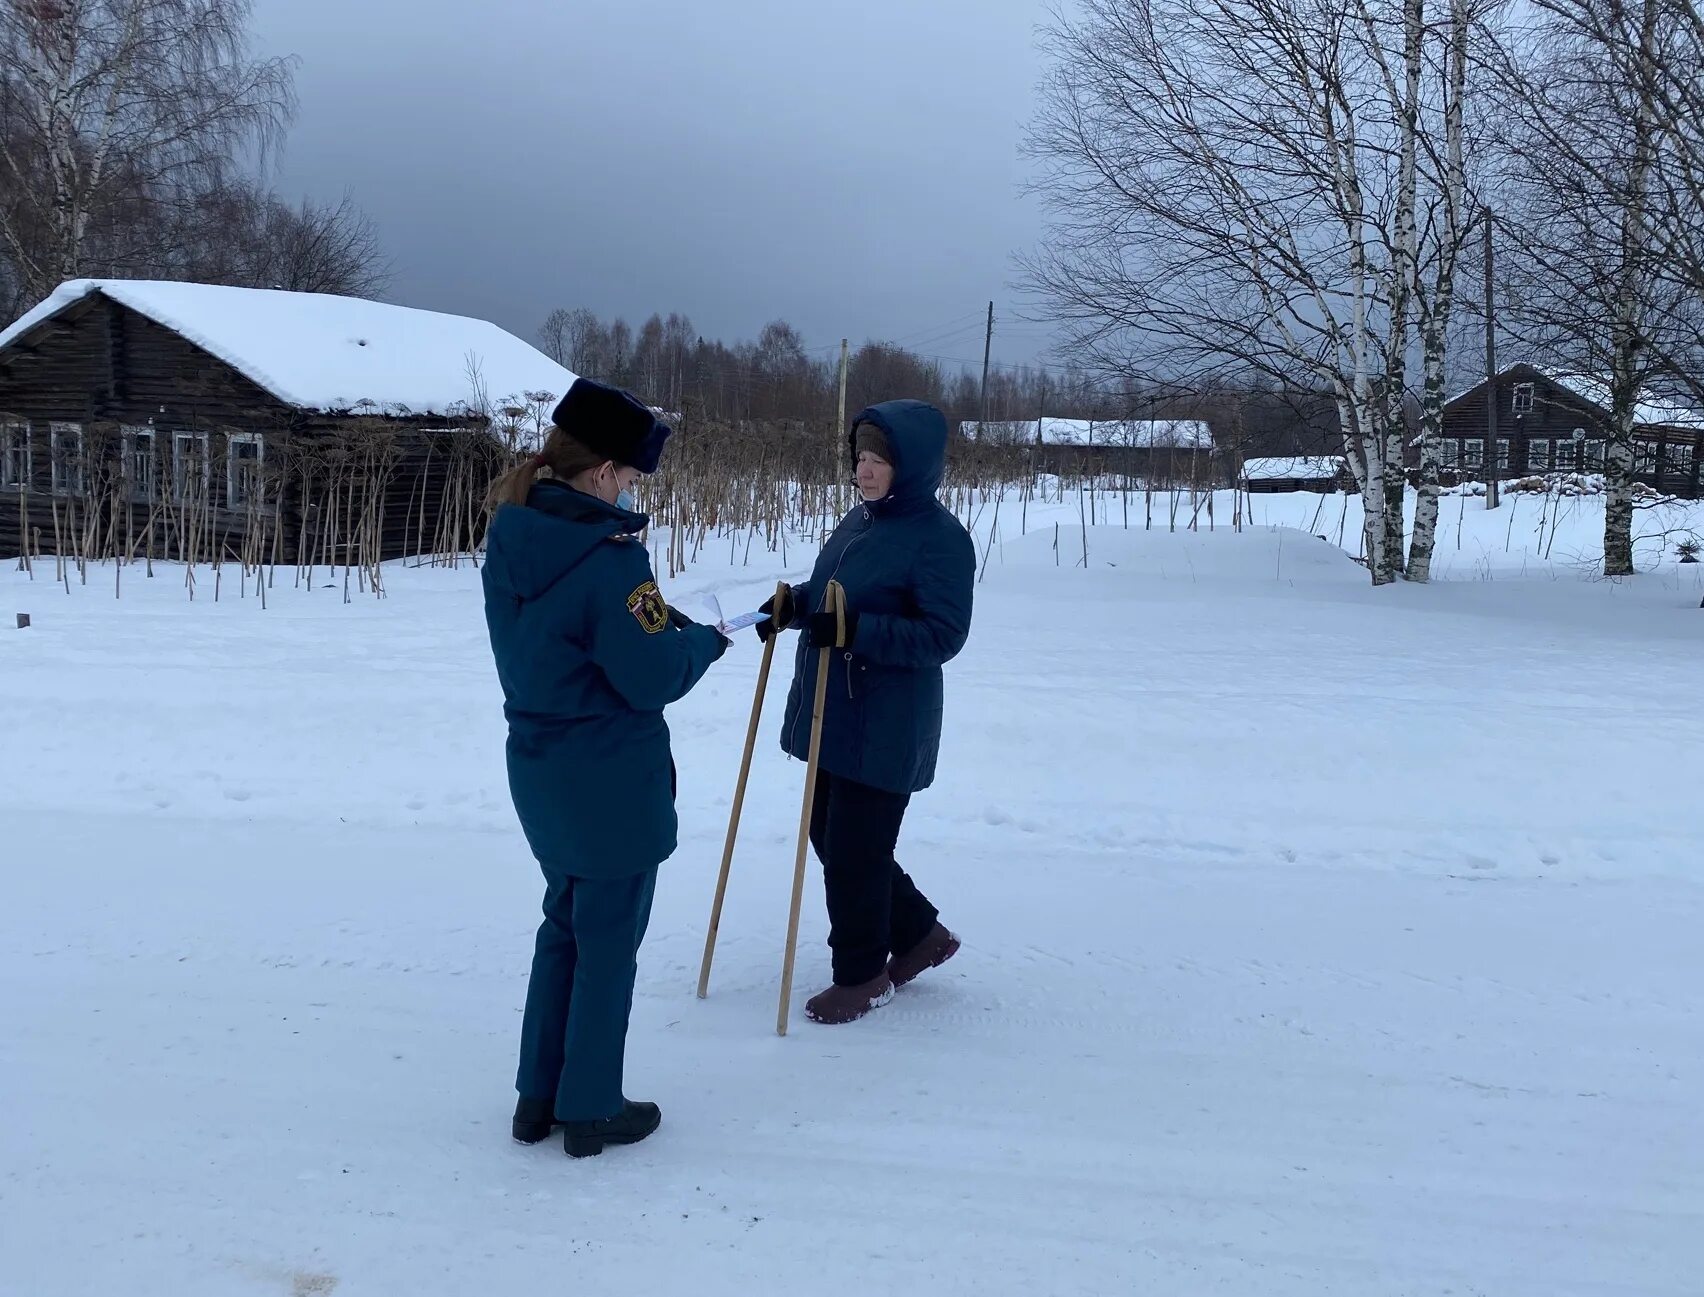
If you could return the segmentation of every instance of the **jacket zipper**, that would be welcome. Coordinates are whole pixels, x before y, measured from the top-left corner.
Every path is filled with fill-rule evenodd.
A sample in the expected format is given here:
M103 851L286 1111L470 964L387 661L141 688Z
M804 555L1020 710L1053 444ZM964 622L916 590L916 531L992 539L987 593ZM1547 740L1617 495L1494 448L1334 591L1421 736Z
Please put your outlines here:
M865 529L852 539L842 551L835 568L829 578L829 582L833 582L837 578L845 559L851 548L868 535L873 527L873 517L867 505L861 508L867 525ZM826 602L826 583L820 600ZM823 610L822 603L819 603L818 612Z
M873 527L873 515L866 504L862 509L866 526L843 550L837 562L834 572L829 579L831 583L836 579L847 555L856 544L868 535ZM847 694L849 701L855 701L852 676L853 653L849 649L842 651L845 664ZM826 583L822 597L826 603Z

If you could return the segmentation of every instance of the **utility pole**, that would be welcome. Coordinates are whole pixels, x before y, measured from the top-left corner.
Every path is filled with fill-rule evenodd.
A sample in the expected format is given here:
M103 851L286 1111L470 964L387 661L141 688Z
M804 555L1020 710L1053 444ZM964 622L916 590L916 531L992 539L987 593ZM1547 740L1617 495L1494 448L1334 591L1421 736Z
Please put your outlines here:
M843 337L841 345L839 376L838 416L836 425L837 457L842 483L850 479L848 432L846 425L846 403L848 372L848 340Z
M991 349L991 343L994 318L994 304L991 300L988 305L987 324L985 339L985 350L980 399L979 434L985 434L988 408L988 377Z
M1494 314L1493 237L1493 218L1491 209L1486 208L1483 238L1485 277L1485 320L1487 432L1483 461L1486 472L1486 509L1493 510L1499 508L1498 403Z

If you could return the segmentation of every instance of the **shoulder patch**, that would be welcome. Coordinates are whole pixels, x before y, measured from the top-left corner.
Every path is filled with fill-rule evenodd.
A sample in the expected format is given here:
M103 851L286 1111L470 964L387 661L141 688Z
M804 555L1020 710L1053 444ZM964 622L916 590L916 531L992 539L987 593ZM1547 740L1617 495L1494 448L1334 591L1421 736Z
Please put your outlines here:
M667 604L654 581L647 581L632 592L627 598L627 608L648 634L661 633L668 625Z

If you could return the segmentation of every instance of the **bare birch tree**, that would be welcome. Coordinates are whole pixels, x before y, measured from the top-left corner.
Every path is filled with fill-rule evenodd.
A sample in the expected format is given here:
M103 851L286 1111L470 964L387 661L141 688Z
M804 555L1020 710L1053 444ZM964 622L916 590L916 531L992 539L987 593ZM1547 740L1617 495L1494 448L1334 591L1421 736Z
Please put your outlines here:
M1365 503L1367 563L1375 583L1390 582L1403 571L1406 417L1415 334L1434 401L1422 405L1422 439L1438 430L1458 253L1468 230L1466 134L1467 50L1475 23L1467 0L1456 0L1442 24L1429 21L1423 1L1243 0L1084 0L1077 16L1057 18L1049 38L1056 65L1030 145L1046 166L1041 186L1056 218L1049 244L1027 262L1029 278L1095 368L1167 382L1220 382L1252 372L1286 385L1328 389L1337 401L1345 446ZM1436 519L1435 468L1416 534L1416 579L1427 578Z
M40 298L60 281L92 271L124 270L127 258L152 255L131 238L133 218L194 200L238 152L272 144L293 110L290 68L285 60L252 58L247 51L248 0L4 0L0 5L0 180L7 197L0 205L0 236L27 297Z
M1675 361L1689 349L1699 353L1698 288L1685 282L1684 249L1699 218L1684 192L1699 121L1673 115L1689 91L1670 92L1696 82L1702 46L1692 46L1686 72L1676 78L1673 60L1686 60L1697 17L1684 0L1534 0L1538 20L1511 49L1502 70L1507 90L1511 189L1516 199L1507 217L1519 251L1509 275L1517 290L1503 327L1558 367L1576 369L1605 385L1610 422L1606 459L1605 575L1634 573L1632 526L1636 483L1635 437L1642 402L1665 376L1683 380L1688 369Z
M1665 299L1678 307L1656 332L1655 343L1666 374L1697 404L1704 404L1704 323L1700 322L1699 303L1704 300L1704 10L1690 0L1661 0L1661 47L1658 57L1641 65L1651 76L1651 108L1660 141L1653 168L1655 218L1651 230L1657 253L1651 270L1658 281L1675 291Z
M1446 20L1432 53L1421 53L1434 90L1423 100L1414 135L1427 191L1420 204L1424 224L1419 236L1420 252L1412 264L1414 279L1412 292L1420 338L1422 377L1419 428L1420 469L1408 571L1410 581L1428 581L1436 539L1440 497L1439 451L1456 309L1458 273L1474 228L1469 173L1469 97L1489 103L1483 87L1472 86L1469 73L1475 46L1495 46L1495 34L1485 29L1483 9L1472 0L1448 0ZM1417 22L1424 22L1420 0L1407 0ZM1484 153L1482 134L1473 141L1475 155Z

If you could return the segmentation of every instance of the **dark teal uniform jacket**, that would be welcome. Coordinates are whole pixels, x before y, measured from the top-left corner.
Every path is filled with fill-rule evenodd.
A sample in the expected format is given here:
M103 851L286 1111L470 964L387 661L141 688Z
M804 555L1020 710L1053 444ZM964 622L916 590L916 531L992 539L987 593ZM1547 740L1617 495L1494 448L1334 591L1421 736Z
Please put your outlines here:
M525 507L502 506L490 526L483 574L486 618L509 726L506 763L514 805L532 851L548 873L585 878L620 878L654 868L675 851L677 832L669 735L662 710L686 694L728 646L716 629L671 614L657 588L645 548L635 537L647 519L548 479L535 485Z

